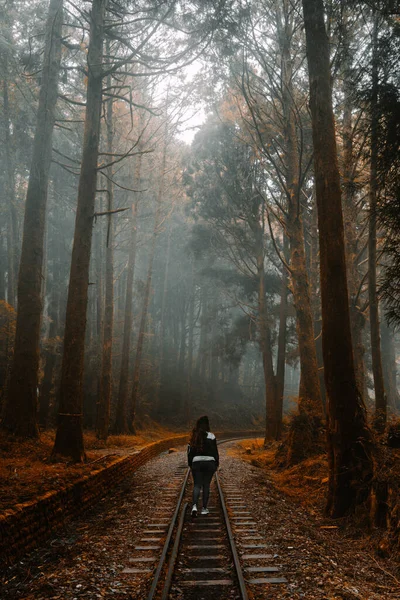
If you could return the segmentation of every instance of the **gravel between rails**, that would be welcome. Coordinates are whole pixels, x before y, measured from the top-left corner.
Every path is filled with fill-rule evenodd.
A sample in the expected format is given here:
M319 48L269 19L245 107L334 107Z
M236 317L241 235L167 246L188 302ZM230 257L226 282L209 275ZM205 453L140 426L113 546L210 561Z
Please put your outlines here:
M143 466L82 519L69 523L63 533L2 574L0 579L1 599L37 600L112 599L146 600L152 573L124 574L123 569L136 565L128 560L144 554L134 549L144 537L157 507L162 507L164 501L168 504L165 489L178 490L178 480L173 478L178 468L185 464L186 454L182 451L162 455ZM378 562L365 548L365 541L348 539L340 530L320 530L317 518L311 515L276 489L264 471L232 456L228 452L234 441L220 447L221 463L220 476L223 483L236 485L257 524L257 529L272 556L271 565L279 567L280 574L288 579L288 584L267 584L250 586L250 595L255 600L305 599L310 600L379 600L400 598L400 587L393 575L385 572L385 561ZM159 550L147 554L158 558L161 552L161 544ZM172 514L166 505L165 518ZM150 566L156 566L156 560Z

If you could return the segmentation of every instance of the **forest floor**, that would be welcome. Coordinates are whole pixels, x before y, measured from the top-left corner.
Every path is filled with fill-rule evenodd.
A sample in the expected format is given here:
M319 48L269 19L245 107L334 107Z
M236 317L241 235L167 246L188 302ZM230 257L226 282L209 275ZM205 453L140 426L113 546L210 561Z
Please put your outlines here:
M277 444L265 449L263 438L239 441L228 450L228 455L235 459L239 459L257 468L263 481L270 487L271 504L273 508L274 520L281 524L285 513L291 512L285 530L293 540L289 543L293 554L300 553L298 557L298 572L303 574L303 585L308 586L311 580L320 589L321 595L314 590L304 594L304 598L317 598L333 600L370 600L374 598L400 598L400 550L390 549L382 529L367 529L364 521L344 519L331 520L323 517L328 483L328 466L326 454L312 457L290 468L282 469L277 467L276 458ZM386 477L391 477L393 482L400 481L400 450L390 450L382 459L381 465ZM280 539L280 532L273 527L270 537ZM342 590L337 596L333 591L335 587ZM329 589L330 593L322 594L323 589Z
M93 432L84 432L84 440L87 461L78 465L66 460L62 460L58 457L56 462L52 459L51 455L55 437L55 430L44 431L38 440L21 441L0 430L0 512L12 508L15 504L27 502L50 491L59 489L110 464L122 455L126 455L139 450L151 442L176 435L178 431L172 431L153 423L151 429L141 432L137 435L126 435L110 436L106 442L98 440Z

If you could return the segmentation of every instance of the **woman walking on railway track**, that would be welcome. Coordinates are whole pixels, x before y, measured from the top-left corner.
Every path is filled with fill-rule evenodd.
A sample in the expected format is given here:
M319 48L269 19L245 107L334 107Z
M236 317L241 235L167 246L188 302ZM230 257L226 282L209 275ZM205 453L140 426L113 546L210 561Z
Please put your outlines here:
M203 507L200 514L205 515L209 513L207 506L209 498L211 480L219 465L219 455L215 435L210 432L209 420L207 416L202 416L197 421L192 433L188 448L188 463L191 468L194 482L193 495L192 517L196 517L198 511L197 507L201 490L202 488L202 495Z

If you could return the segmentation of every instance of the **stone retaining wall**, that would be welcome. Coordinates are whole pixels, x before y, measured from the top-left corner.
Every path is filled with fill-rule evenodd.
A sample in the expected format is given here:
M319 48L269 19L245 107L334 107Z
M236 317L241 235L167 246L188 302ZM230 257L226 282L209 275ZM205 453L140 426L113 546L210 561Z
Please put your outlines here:
M42 545L54 532L64 524L66 520L80 515L87 509L93 506L113 488L147 462L172 446L177 446L186 443L189 435L185 434L169 438L152 443L133 455L121 457L111 464L92 474L86 476L62 489L51 491L36 499L22 504L18 504L12 509L7 510L0 514L0 566L9 565L38 546ZM218 438L243 437L251 435L261 435L261 432L219 432Z

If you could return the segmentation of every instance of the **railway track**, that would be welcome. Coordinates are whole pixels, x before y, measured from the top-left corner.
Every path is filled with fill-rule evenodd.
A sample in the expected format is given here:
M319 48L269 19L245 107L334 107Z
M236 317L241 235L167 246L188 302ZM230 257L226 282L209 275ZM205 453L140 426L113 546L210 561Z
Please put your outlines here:
M262 591L261 586L288 583L274 564L276 557L268 552L268 545L258 531L256 523L247 509L244 492L236 487L235 483L226 481L217 474L212 480L210 513L192 518L190 513L192 484L186 464L180 464L163 491L164 503L155 508L154 515L147 524L139 543L133 546L129 564L122 572L134 581L136 577L147 576L150 588L146 600L179 600L238 599L245 600Z

